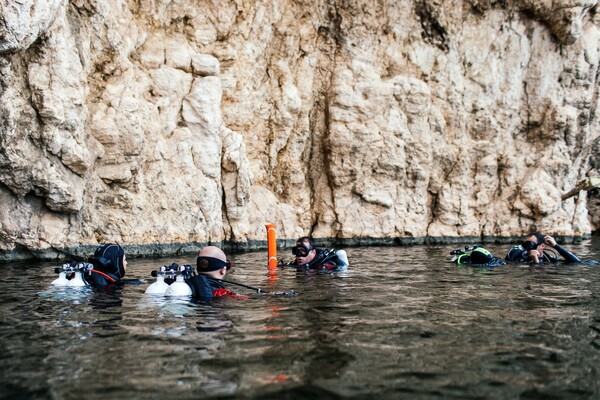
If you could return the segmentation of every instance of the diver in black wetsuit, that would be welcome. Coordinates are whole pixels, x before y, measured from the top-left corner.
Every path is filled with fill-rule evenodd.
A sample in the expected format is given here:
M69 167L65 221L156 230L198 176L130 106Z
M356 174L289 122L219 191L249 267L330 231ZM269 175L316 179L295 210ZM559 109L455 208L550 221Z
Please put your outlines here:
M333 249L321 249L315 247L313 239L307 236L299 238L296 242L296 246L292 249L292 253L296 256L294 261L286 266L296 267L298 270L307 269L325 271L338 271L344 269L349 265L345 251L341 250L336 251Z
M513 246L509 251L505 258L508 261L528 262L531 264L537 264L554 263L559 262L558 253L564 258L566 262L572 263L581 262L579 258L559 245L553 237L547 235L545 236L538 232L527 235L524 242L519 246ZM546 249L546 245L553 249L554 251Z
M248 297L240 294L224 287L222 281L225 277L227 273L232 267L231 262L227 260L225 253L219 248L215 246L205 246L200 252L197 258L197 269L198 275L193 276L186 281L192 290L192 296L196 299L207 301L214 298L227 297L239 299Z
M127 263L124 249L119 244L106 244L97 248L93 256L89 260L93 267L84 278L86 282L93 286L107 286L119 282L126 274Z

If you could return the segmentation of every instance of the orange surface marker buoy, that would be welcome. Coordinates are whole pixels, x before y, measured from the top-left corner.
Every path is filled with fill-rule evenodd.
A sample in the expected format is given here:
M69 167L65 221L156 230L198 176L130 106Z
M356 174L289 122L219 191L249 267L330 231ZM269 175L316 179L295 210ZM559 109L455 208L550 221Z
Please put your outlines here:
M267 230L268 252L268 266L269 272L273 272L277 270L277 263L278 265L277 256L276 231L275 224L267 224L265 226Z

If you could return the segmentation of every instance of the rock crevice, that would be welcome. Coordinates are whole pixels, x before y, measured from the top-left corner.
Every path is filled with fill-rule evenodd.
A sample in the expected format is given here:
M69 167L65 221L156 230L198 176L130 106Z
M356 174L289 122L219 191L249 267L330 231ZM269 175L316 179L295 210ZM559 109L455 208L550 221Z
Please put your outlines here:
M281 240L305 235L349 241L373 238L394 241L432 237L512 237L533 230L578 237L598 229L598 194L593 190L562 200L561 196L583 178L598 173L598 79L600 68L600 36L597 0L475 0L351 1L216 3L208 1L23 1L0 0L0 259L53 256L64 250L111 240L152 250L159 243L181 249L181 243L231 242L243 247L264 239L264 223L277 223Z

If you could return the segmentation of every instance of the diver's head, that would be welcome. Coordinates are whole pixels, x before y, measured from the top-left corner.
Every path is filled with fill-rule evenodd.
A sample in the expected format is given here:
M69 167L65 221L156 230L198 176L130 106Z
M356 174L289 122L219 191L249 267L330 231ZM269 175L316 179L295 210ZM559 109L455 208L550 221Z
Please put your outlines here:
M121 278L125 276L126 272L127 263L124 249L119 244L106 244L97 248L93 257L90 258L90 262L94 265L95 268L101 271L111 273Z
M534 232L526 237L524 242L522 244L523 249L529 252L533 250L543 251L545 247L544 240L544 236L538 232Z
M309 237L300 237L296 242L296 247L292 248L292 252L296 257L296 262L298 265L302 265L310 263L315 258L316 254L316 249L314 246L314 241Z
M200 252L197 258L197 272L201 274L206 274L218 279L223 279L228 271L232 267L230 261L228 261L224 252L219 248L215 246L205 246Z

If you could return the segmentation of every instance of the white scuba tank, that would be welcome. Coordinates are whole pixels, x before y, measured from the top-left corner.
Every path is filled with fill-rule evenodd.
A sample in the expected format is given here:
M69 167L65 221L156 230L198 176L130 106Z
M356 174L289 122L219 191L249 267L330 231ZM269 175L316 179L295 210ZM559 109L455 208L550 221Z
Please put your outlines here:
M69 285L69 281L66 277L66 273L64 272L60 272L58 278L57 278L51 282L52 285L61 286L67 286Z
M164 276L158 274L157 278L156 282L155 282L148 287L145 292L146 294L157 295L165 295L170 286L164 281Z
M81 272L80 271L76 271L74 275L74 278L68 281L68 286L75 286L77 287L86 286L87 284L84 280Z
M171 284L165 292L165 296L192 296L192 291L188 284L184 281L184 276L177 274L176 281Z
M336 253L337 257L342 261L344 262L347 267L349 265L349 263L346 251L344 250L337 250Z

